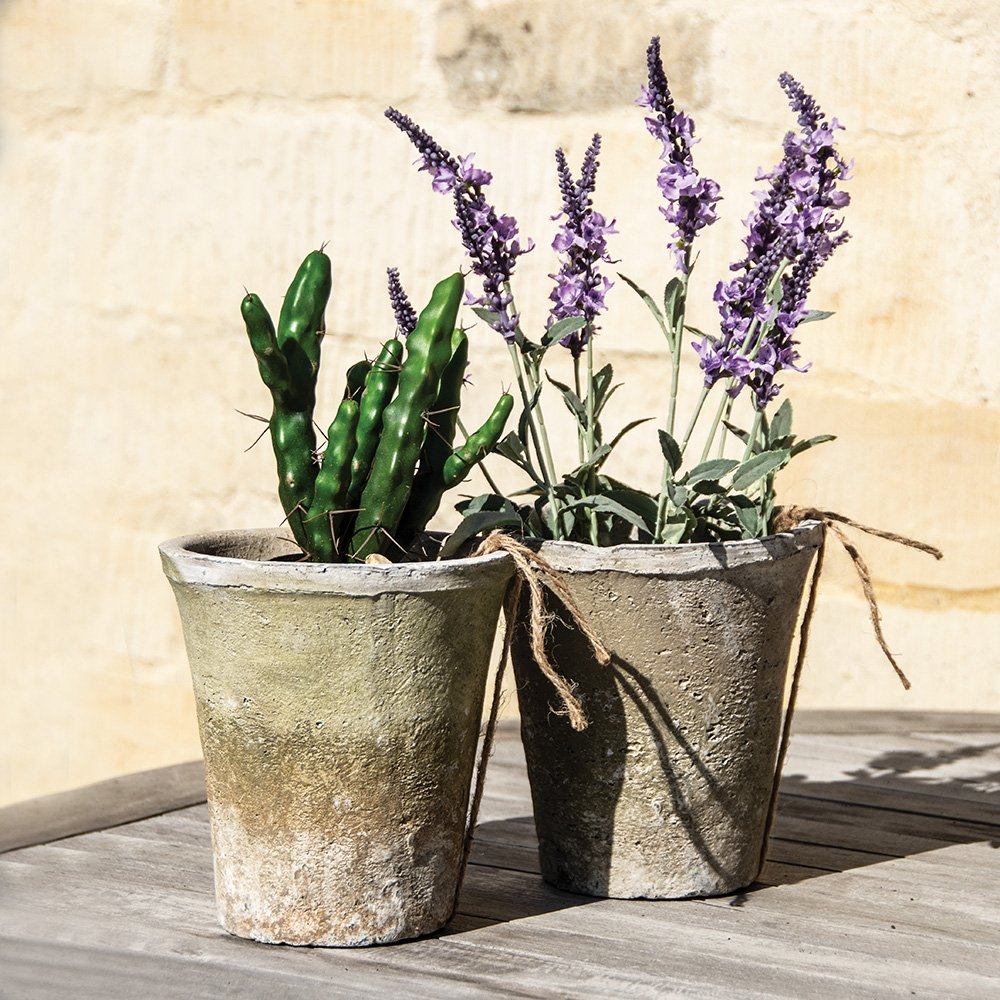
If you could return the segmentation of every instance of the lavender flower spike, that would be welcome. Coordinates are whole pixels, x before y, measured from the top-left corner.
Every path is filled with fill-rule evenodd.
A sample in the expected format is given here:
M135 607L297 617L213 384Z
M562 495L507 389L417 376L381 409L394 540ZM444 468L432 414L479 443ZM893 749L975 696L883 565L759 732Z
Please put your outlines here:
M402 286L397 268L390 266L387 270L388 293L391 305L396 319L397 331L404 337L408 336L416 326L417 316Z
M597 266L600 262L613 263L608 255L606 237L617 232L614 220L610 222L592 208L592 196L595 188L601 139L596 133L584 157L579 180L574 182L562 148L556 151L557 172L562 200L562 212L553 218L566 218L551 245L563 260L558 273L550 276L557 283L548 297L554 304L550 312L547 328L562 319L579 316L584 318L585 326L563 338L560 342L571 351L574 358L579 357L589 338L596 329L593 321L605 308L605 296L613 284L599 273Z
M503 336L508 343L513 343L517 336L519 318L514 308L509 285L517 258L534 248L531 239L522 244L518 238L518 224L512 216L499 215L487 200L482 190L493 180L490 173L474 166L472 154L456 159L407 116L390 107L384 114L409 138L421 157L421 169L432 173L432 186L435 192L452 195L455 208L453 224L459 232L472 264L472 271L483 278L483 294L477 297L467 292L467 303L485 308L490 315L489 325Z
M420 169L433 173L432 185L435 191L442 193L450 193L454 188L459 169L459 162L429 135L406 115L391 107L385 111L385 117L398 127L410 140L421 157L423 164Z
M815 100L786 72L778 78L800 127L799 133L789 132L783 140L783 158L769 173L758 172L758 180L768 180L767 189L756 193L757 206L746 221L745 257L730 268L740 273L730 282L719 282L714 295L721 315L721 334L695 344L707 388L721 379L731 379L730 395L736 395L749 384L757 407L762 410L781 390L773 379L783 368L802 372L793 332L807 316L806 299L813 276L836 248L849 238L836 211L849 204L849 195L837 189L837 183L848 178L849 169L834 145L834 133L842 128L835 118L828 122Z
M677 269L683 274L687 273L691 245L699 231L715 222L717 218L715 206L721 198L719 186L714 180L701 177L694 166L691 148L695 143L693 120L676 109L667 82L660 55L660 38L652 37L647 50L648 86L643 86L637 104L650 110L653 115L645 120L651 134L662 143L661 160L665 161L658 177L658 185L668 205L659 209L667 221L674 225L670 247L674 252Z

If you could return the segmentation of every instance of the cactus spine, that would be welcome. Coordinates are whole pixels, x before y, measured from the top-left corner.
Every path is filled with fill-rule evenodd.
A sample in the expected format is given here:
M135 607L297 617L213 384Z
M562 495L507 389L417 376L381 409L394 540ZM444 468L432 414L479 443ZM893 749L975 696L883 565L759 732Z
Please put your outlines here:
M468 347L467 337L454 326L465 285L458 273L439 282L405 345L395 338L386 342L374 363L362 361L348 369L344 398L329 429L327 446L321 462L317 462L313 414L325 310L331 287L329 257L317 250L306 257L286 295L276 330L258 295L248 294L240 307L260 374L273 399L270 432L278 469L280 498L296 541L313 561L363 560L375 553L400 558L437 510L445 490L461 481L475 463L496 446L512 408L513 398L504 393L487 422L457 449L453 445Z

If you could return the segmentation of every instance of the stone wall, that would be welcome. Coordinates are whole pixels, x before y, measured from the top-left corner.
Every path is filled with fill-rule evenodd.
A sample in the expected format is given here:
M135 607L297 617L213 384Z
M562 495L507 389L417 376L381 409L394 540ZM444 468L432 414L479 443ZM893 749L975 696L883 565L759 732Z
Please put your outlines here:
M675 97L698 122L697 163L723 186L722 220L704 239L690 306L695 326L714 325L711 289L737 251L756 166L773 164L790 117L774 78L787 68L847 127L842 146L857 162L848 225L854 236L815 284L812 304L837 315L802 332L813 372L786 379L801 433L838 432L839 440L801 458L781 477L781 496L934 542L947 552L942 562L865 539L891 643L915 685L906 695L878 653L856 581L841 554L830 555L801 703L813 706L916 707L1000 710L1000 606L998 293L998 39L993 1L839 0L835 3L674 0L531 0L297 0L8 0L0 6L0 198L4 259L0 444L7 543L1 552L0 803L197 755L193 702L175 609L155 551L159 539L204 528L278 523L268 445L246 451L260 428L235 411L267 408L236 310L246 284L274 305L304 252L328 239L336 273L320 413L330 413L340 370L390 331L383 271L396 264L416 300L463 261L446 200L433 195L404 140L380 115L388 103L408 111L456 153L471 150L494 173L493 196L539 244L521 263L516 292L526 323L538 328L546 311L556 193L551 152L560 144L576 164L595 129L605 136L597 205L619 221L613 251L631 278L655 288L667 278L666 226L657 213L656 148L632 102L643 79L645 42L659 32ZM620 282L598 348L627 385L608 409L608 425L665 411L665 354L642 306ZM506 356L493 333L474 333L474 417L510 379ZM659 467L655 435L644 428L624 439L616 471L652 488ZM563 423L560 452L570 462L576 443Z

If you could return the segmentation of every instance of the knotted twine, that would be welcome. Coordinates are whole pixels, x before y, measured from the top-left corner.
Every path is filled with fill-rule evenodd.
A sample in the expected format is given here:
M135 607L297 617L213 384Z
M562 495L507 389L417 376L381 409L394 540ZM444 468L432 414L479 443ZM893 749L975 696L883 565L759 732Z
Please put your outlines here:
M470 806L458 876L449 922L456 913L472 848L475 829L484 791L487 766L494 745L504 676L510 655L523 589L526 584L529 592L529 639L534 661L558 693L563 707L554 709L555 714L566 715L573 729L581 732L588 724L584 710L572 684L555 669L546 653L545 644L548 627L554 616L545 609L545 592L542 582L543 576L550 590L562 603L575 625L588 641L599 664L606 667L611 661L611 654L591 627L572 595L562 574L534 550L501 531L493 531L472 554L474 558L503 550L513 559L516 574L508 588L504 603L505 626L501 656L494 683L490 709L476 766L476 779Z
M777 510L773 525L774 533L789 531L805 521L818 520L824 528L812 574L806 606L799 631L799 642L779 746L758 866L758 876L765 863L769 838L776 815L780 781L790 740L792 719L796 705L800 679L807 652L809 634L825 555L827 529L834 534L849 556L861 582L876 638L882 651L907 691L912 685L888 647L881 624L881 614L875 595L870 572L858 549L839 525L844 524L868 534L933 555L939 561L944 553L931 545L894 533L864 525L835 512L790 505Z

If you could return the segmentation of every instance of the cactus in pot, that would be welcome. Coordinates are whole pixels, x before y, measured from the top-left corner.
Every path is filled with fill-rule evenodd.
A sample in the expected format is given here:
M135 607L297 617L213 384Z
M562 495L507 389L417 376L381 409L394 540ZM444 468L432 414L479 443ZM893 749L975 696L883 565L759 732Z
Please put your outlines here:
M513 398L504 392L486 422L461 445L454 446L468 348L466 335L455 323L465 287L460 272L439 282L405 341L395 338L386 341L374 362L357 362L348 370L344 397L328 429L326 449L319 461L313 419L325 310L331 290L330 258L321 249L306 256L286 294L276 328L258 295L248 292L240 308L263 383L271 392L273 408L268 427L277 463L279 496L295 541L313 562L363 561L376 554L396 559L404 555L437 510L445 490L460 483L475 464L496 446L512 409Z

